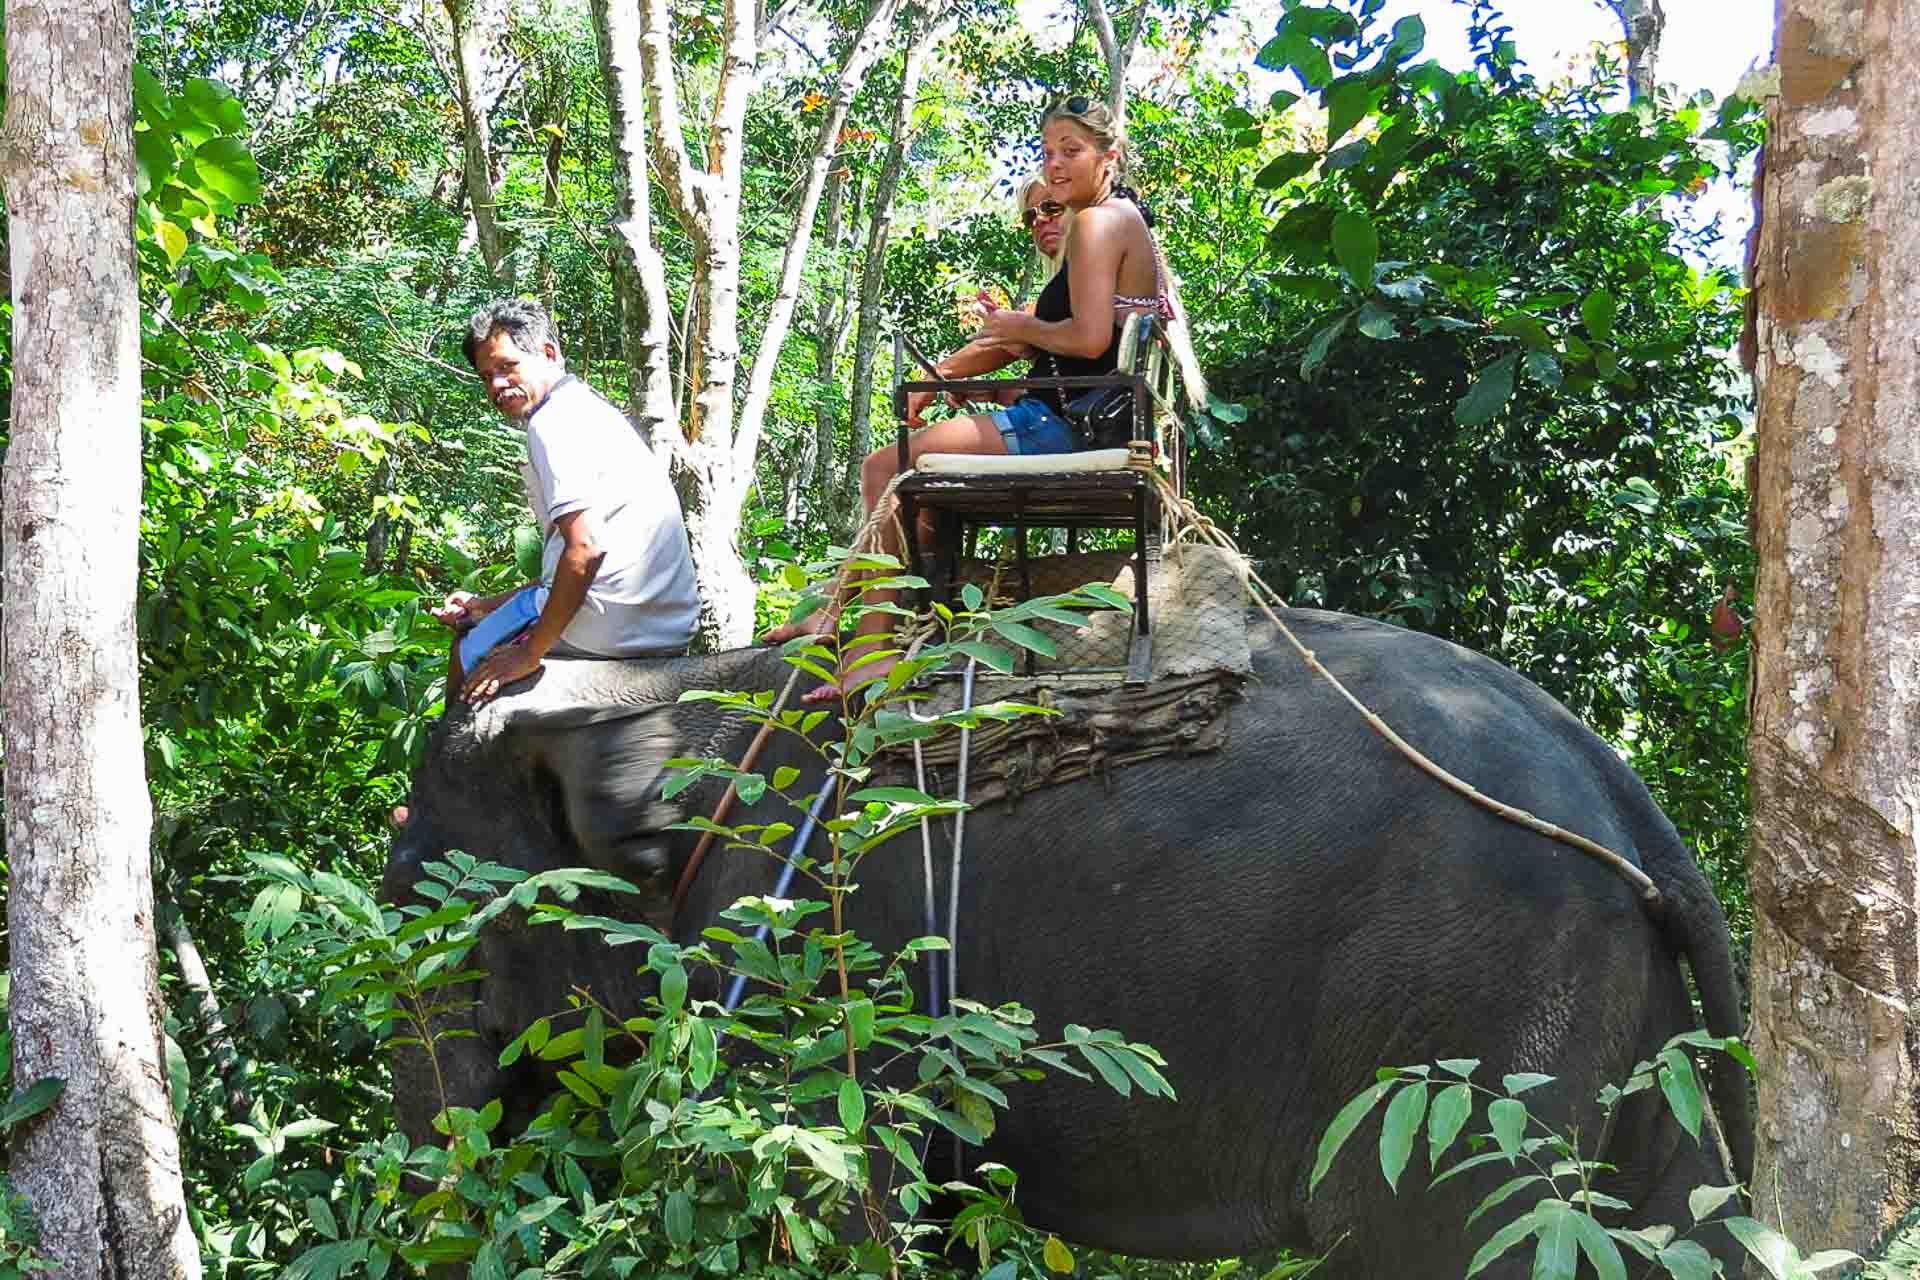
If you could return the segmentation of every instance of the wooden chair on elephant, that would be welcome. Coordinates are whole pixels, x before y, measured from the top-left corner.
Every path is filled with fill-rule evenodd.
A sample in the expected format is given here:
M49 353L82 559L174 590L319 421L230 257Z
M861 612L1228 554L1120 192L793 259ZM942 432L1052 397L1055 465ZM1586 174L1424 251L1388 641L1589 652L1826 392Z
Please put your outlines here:
M894 402L902 479L896 487L904 529L914 532L920 511L930 514L934 540L925 551L909 536L909 570L930 581L925 596L953 606L962 554L981 528L997 527L1012 534L1020 599L1033 594L1027 535L1033 529L1065 529L1070 554L1082 529L1131 530L1135 609L1125 668L1127 683L1146 682L1153 668L1149 599L1158 576L1165 514L1154 478L1138 461L1160 469L1184 497L1186 442L1176 403L1175 366L1164 334L1150 314L1128 318L1121 337L1117 372L1103 376L901 380L908 352L905 336L896 332ZM910 474L906 407L909 394L926 391L965 399L1010 390L1059 390L1068 401L1102 387L1132 392L1131 432L1125 446L1048 455L923 454ZM931 366L915 350L913 358L931 372Z

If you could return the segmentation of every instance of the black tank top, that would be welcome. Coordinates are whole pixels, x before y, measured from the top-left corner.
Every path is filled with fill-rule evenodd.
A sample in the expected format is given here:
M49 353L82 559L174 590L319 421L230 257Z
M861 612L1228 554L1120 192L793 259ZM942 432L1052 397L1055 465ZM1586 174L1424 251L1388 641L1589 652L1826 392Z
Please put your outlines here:
M1032 375L1038 377L1092 376L1114 373L1117 367L1117 350L1120 327L1116 322L1113 338L1101 354L1090 358L1039 351L1032 363ZM1034 317L1040 321L1059 322L1072 318L1068 262L1063 261L1061 269L1045 286L1035 302ZM1057 413L1063 412L1064 402L1084 394L1083 390L1065 392L1048 390L1034 393Z

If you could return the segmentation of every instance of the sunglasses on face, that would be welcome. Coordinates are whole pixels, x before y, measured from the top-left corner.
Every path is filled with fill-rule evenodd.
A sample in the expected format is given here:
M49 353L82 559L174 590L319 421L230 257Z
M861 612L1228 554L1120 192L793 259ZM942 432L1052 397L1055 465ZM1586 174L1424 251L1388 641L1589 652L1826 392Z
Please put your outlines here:
M1038 221L1059 219L1065 212L1067 207L1062 203L1054 200L1043 200L1035 205L1029 206L1022 211L1021 220L1024 228L1031 230Z

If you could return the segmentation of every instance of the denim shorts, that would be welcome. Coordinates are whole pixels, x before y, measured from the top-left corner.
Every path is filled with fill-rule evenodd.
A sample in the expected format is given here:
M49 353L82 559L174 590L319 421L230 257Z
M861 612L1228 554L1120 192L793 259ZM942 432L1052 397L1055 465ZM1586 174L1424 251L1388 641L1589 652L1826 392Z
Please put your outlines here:
M991 412L991 418L1001 433L1010 454L1023 455L1067 453L1078 449L1078 441L1071 426L1047 403L1033 396L1024 396L1009 407Z
M534 584L519 591L465 633L460 642L460 658L463 671L469 671L493 649L512 640L538 620L548 597L548 588Z

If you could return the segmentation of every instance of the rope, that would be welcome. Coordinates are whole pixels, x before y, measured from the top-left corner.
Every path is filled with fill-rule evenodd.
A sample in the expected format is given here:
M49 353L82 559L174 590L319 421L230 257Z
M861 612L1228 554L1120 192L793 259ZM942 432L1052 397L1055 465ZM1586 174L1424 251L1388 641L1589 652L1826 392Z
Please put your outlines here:
M1420 770L1477 806L1540 835L1576 848L1604 863L1637 889L1649 910L1658 912L1664 903L1659 889L1641 869L1619 854L1587 838L1523 810L1494 799L1442 767L1407 742L1354 695L1281 620L1267 597L1287 608L1284 598L1260 577L1249 559L1225 532L1174 489L1169 479L1148 459L1137 454L1129 461L1129 467L1152 477L1164 505L1180 514L1182 525L1175 537L1176 542L1192 535L1233 555L1244 569L1255 601L1269 620L1313 672L1325 679L1387 742Z

